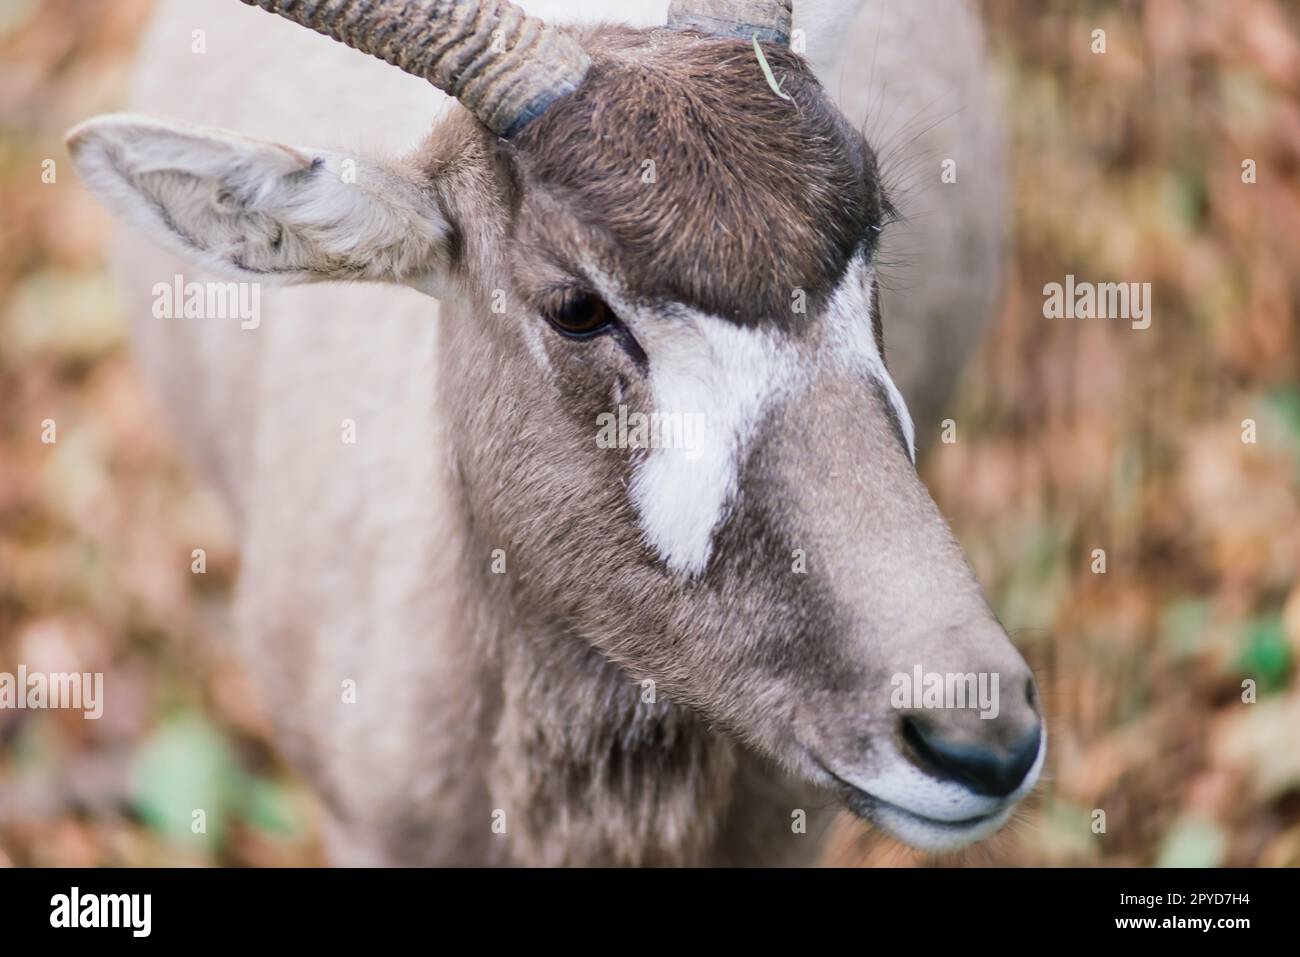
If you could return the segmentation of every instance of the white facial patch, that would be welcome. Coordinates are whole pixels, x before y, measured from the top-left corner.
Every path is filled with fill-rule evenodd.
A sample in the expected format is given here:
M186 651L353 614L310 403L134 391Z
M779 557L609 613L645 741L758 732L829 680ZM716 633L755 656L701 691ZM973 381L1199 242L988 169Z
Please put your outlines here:
M894 410L903 433L909 454L915 464L915 428L903 396L889 374L877 343L871 306L875 284L875 274L864 255L853 260L830 301L825 319L830 347L852 372L865 375L882 385Z
M745 329L721 318L679 307L673 316L656 316L636 325L634 332L647 354L654 411L661 419L697 423L687 444L652 445L635 467L629 496L639 515L646 542L661 556L670 569L689 575L702 574L711 556L713 539L738 488L739 472L760 418L775 399L787 399L809 378L795 345L776 329ZM871 308L874 276L864 256L853 260L826 308L826 347L831 361L882 386L899 421L909 453L915 462L914 427L903 397L887 371L875 338ZM605 293L624 316L632 312L610 289Z
M698 424L691 441L683 447L652 447L635 467L630 497L639 514L647 543L660 554L670 569L690 575L702 574L710 557L714 533L736 491L743 456L764 408L776 396L788 392L796 378L795 350L771 331L743 328L720 318L684 309L674 318L657 318L637 333L649 358L651 387L656 414Z

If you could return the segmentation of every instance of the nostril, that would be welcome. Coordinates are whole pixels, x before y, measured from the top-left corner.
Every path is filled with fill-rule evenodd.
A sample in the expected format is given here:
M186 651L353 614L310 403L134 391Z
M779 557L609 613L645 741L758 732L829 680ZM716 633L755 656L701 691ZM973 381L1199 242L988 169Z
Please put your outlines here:
M932 773L958 781L980 794L1001 798L1015 791L1024 780L1037 759L1041 738L1041 730L1037 725L1011 748L996 748L976 743L947 741L935 728L912 716L905 716L902 725L902 737L920 764Z
M1036 684L1033 678L1031 677L1026 680L1026 699L1029 706L1036 714L1040 714Z

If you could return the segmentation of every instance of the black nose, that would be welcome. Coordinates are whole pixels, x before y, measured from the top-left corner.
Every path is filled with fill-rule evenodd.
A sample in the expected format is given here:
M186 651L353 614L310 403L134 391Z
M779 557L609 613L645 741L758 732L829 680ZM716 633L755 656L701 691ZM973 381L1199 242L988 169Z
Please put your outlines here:
M903 718L903 737L921 763L933 773L961 782L977 793L995 797L1003 797L1015 791L1025 778L1037 758L1041 740L1041 727L1036 725L1008 748L967 741L957 742L945 739L937 728L914 716Z

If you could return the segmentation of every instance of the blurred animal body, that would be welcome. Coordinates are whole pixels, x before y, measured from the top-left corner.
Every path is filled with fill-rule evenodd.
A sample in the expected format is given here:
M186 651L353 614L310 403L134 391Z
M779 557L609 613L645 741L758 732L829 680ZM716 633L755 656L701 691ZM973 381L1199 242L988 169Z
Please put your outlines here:
M244 653L291 756L325 800L337 862L387 864L747 864L814 860L828 793L899 838L922 848L956 848L994 832L1036 780L1045 749L1033 683L914 470L915 445L936 430L955 377L997 292L1002 235L1000 138L975 23L961 2L816 2L773 0L524 3L365 0L163 0L142 49L133 107L151 114L102 117L73 130L69 143L83 179L125 223L119 258L137 352L194 460L229 502L242 553L236 617ZM259 322L157 320L156 289L180 278L262 286ZM890 706L890 675L926 672L996 675L1001 702L983 711ZM684 448L600 428L644 413L693 424Z

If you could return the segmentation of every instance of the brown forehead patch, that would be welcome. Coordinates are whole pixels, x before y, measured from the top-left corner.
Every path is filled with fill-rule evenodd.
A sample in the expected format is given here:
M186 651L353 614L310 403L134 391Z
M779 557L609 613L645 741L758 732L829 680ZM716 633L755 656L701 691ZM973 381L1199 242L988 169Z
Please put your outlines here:
M856 249L871 238L870 227L879 223L882 208L873 155L825 96L802 57L767 43L763 51L788 101L769 87L750 43L667 32L608 28L584 37L594 67L579 91L560 101L516 138L526 190L531 186L555 192L584 225L609 237L609 253L632 294L651 299L675 300L743 324L792 321L796 289L805 291L810 309L827 297ZM548 228L544 222L528 223L527 234L544 241Z

